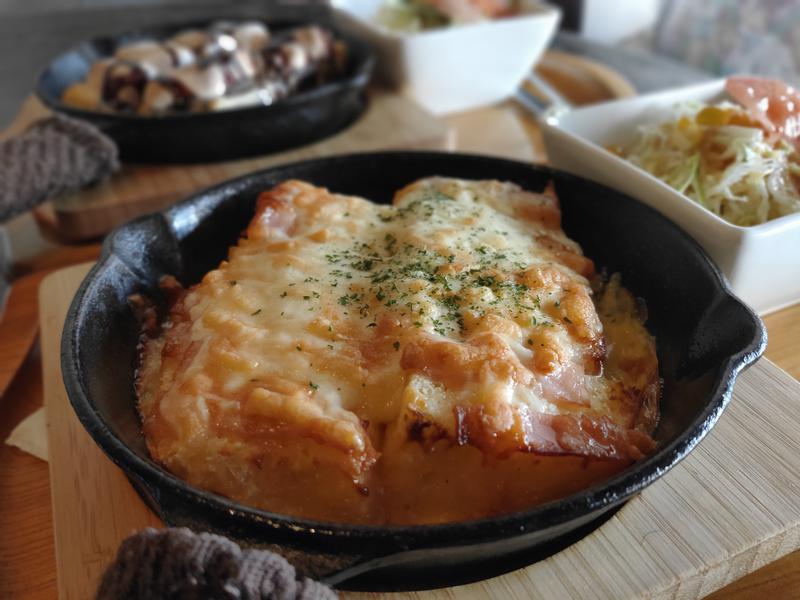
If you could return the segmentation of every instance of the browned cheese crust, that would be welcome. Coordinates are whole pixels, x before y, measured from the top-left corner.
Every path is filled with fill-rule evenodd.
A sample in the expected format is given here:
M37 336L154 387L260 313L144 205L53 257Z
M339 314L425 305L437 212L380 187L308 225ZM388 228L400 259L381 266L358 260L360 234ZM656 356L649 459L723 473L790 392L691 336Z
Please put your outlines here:
M560 229L560 210L554 192L530 193L508 182L427 178L398 191L393 206L380 206L360 198L334 194L300 181L288 181L260 195L255 216L226 261L186 291L167 281L174 299L161 331L145 338L137 387L145 436L152 456L189 483L269 511L329 521L372 523L433 523L488 516L523 509L583 489L616 473L655 448L651 435L658 419L659 378L654 340L644 328L638 304L615 277L600 283L592 263Z

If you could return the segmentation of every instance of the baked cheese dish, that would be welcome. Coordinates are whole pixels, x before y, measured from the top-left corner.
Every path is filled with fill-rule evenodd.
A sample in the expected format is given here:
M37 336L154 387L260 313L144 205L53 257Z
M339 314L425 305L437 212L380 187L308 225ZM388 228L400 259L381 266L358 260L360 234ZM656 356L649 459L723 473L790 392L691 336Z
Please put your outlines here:
M559 204L552 190L534 194L510 183L430 177L397 191L392 207L336 193L299 181L287 181L260 195L252 221L224 262L186 290L170 277L161 282L170 299L169 312L157 327L151 310L136 384L144 432L152 457L191 484L276 513L327 521L378 524L436 523L484 517L524 509L578 491L613 475L654 449L652 434L658 419L659 377L654 340L644 327L642 305L613 278L597 278L593 264L561 230Z

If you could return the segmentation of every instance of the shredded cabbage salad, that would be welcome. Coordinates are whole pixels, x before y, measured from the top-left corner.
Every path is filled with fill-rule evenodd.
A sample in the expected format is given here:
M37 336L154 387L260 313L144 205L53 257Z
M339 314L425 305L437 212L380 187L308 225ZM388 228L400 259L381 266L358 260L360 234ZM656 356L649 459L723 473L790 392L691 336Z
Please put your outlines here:
M640 127L640 135L634 144L619 153L628 160L731 223L742 226L756 225L778 217L800 211L800 157L792 144L775 136L770 136L739 106L727 102L712 106L699 103L686 103L676 107L674 119L666 122Z

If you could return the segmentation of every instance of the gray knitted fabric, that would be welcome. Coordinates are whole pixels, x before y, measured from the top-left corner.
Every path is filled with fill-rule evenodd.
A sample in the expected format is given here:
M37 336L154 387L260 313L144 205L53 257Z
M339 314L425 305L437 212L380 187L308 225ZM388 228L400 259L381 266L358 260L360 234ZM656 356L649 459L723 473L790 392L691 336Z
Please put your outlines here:
M121 545L115 560L106 570L96 596L97 600L331 600L337 599L336 593L325 585L307 578L297 580L294 568L282 556L263 550L244 550L227 538L207 533L196 534L185 528L157 530L149 528L128 537Z
M103 179L119 168L118 153L115 143L90 124L60 115L56 115L37 122L22 134L0 143L0 223L32 208L51 197L75 191Z

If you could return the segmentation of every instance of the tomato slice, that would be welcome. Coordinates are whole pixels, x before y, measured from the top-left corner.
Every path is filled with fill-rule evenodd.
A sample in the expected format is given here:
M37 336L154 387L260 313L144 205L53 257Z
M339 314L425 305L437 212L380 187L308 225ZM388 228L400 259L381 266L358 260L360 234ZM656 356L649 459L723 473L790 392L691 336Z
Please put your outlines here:
M727 93L736 101L741 104L754 119L758 121L773 142L780 136L796 146L800 145L800 94L792 87L781 81L754 77L735 77L727 79L725 88Z
M515 11L515 6L513 0L422 0L423 2L433 6L440 12L457 21L466 22L470 22L513 15Z

